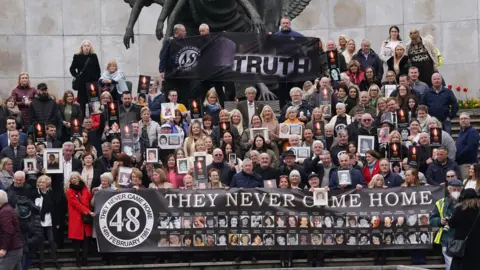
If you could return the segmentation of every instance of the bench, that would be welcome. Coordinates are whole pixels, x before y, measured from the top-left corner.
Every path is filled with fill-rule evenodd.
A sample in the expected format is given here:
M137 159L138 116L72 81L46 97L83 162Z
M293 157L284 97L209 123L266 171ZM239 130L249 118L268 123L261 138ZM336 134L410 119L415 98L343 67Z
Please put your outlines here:
M275 100L263 101L258 100L254 102L258 102L259 104L268 105L271 107L275 114L278 119L281 111L280 104L279 100ZM238 102L232 101L225 101L224 104L224 109L231 111L234 109L236 109L237 103Z

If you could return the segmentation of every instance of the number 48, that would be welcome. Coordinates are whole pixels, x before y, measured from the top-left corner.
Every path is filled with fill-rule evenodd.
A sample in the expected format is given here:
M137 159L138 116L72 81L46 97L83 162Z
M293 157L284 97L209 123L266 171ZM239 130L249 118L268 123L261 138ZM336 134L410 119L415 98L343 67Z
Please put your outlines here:
M110 227L116 227L117 232L121 232L123 231L123 227L125 226L127 231L130 232L136 232L140 227L140 223L138 220L138 218L140 214L140 210L136 207L131 207L126 210L126 219L123 218L123 207L119 207L110 221L109 224Z

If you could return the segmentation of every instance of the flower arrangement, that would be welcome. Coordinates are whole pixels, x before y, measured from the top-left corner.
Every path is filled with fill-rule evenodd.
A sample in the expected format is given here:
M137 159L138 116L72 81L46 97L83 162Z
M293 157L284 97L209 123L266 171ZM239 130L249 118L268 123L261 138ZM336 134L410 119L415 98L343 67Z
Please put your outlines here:
M459 99L457 100L459 108L460 109L473 109L480 108L480 100L478 99L472 98L468 98L467 96L468 88L464 88L462 89L459 85L455 89L456 91L460 93L463 89L464 94L465 99ZM448 85L448 87L451 91L453 89L452 85Z

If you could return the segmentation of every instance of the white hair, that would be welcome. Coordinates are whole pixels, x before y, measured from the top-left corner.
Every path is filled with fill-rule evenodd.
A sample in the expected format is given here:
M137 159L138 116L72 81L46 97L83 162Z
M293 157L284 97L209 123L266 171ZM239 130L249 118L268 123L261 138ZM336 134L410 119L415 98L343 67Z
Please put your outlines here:
M14 175L14 179L16 177L20 177L24 179L25 179L25 173L22 171L16 171Z
M322 141L318 140L314 141L312 144L312 149L315 145L319 144L323 147L321 148L324 148L324 143Z
M291 176L295 175L300 177L301 176L298 170L292 170L289 175L289 177L293 177Z
M0 206L5 204L8 203L8 197L7 193L3 190L0 190Z
M105 178L107 179L110 184L112 184L114 180L114 178L112 174L113 173L107 172L105 173L104 173L100 175L100 179Z
M299 87L294 87L290 90L289 94L290 96L296 92L300 93L301 95L302 91Z
M72 142L68 141L64 143L63 142L62 148L69 147L73 147L74 149L74 144Z
M347 106L343 103L337 103L336 106L336 108L340 108L345 109L346 107Z
M251 91L255 93L256 95L257 91L256 88L252 86L251 87L247 87L245 90L245 94L246 94Z
M208 30L209 30L209 28L208 24L203 23L203 24L200 25L199 28L200 29L204 28Z

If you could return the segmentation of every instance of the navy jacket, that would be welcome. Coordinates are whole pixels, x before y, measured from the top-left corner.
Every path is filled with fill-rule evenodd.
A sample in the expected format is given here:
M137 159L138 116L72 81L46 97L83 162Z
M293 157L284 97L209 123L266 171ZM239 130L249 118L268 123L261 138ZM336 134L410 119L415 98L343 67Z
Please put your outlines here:
M439 161L435 160L429 165L425 175L427 180L427 183L431 185L439 185L445 182L446 180L446 173L451 170L455 171L456 174L458 179L463 179L461 175L460 168L456 162L449 159L447 159L447 163L443 166Z
M422 98L421 104L427 105L429 111L429 115L435 117L442 122L449 118L451 119L455 117L459 109L458 105L457 100L453 92L447 88L443 87L437 95L435 90L431 89L424 94Z
M297 117L299 117L303 112L303 114L307 119L307 121L305 123L305 124L309 122L311 118L312 111L312 107L304 100L302 100L302 102L298 108L297 111ZM287 110L290 106L295 106L293 105L292 105L291 101L288 101L287 103L282 109L280 113L279 123L283 123L286 119L285 115Z
M397 174L390 171L387 175L384 176L384 181L386 186L391 187L397 187L401 186L404 181L401 176Z
M233 176L233 178L230 184L230 187L235 188L263 188L263 183L262 179L260 175L256 173L251 174L247 174L242 171Z
M219 170L220 172L220 181L225 185L229 186L232 179L236 172L235 169L230 168L232 167L229 167L227 162L218 163L212 162L211 164L207 166L207 171L210 171L210 169L214 168Z
M149 107L151 112L151 116L152 120L153 120L160 123L161 108L161 104L164 103L165 103L165 97L163 94L159 94L153 98L153 101L150 96L151 95L147 95L148 108Z
M0 149L2 149L8 146L8 132L6 132L0 135ZM26 133L20 132L19 133L19 144L26 147L28 142Z
M282 36L299 37L303 37L305 36L300 33L292 30L288 31L280 31L273 34L276 36Z
M370 66L374 69L376 76L377 80L381 81L383 76L384 71L383 68L383 64L378 55L377 55L371 48L369 53L368 58L365 58L361 49L354 55L353 54L352 60L356 60L360 63L362 70L365 70L365 68Z
M479 133L476 129L471 126L460 130L458 137L456 140L456 148L457 150L455 160L459 165L477 163L477 155L479 144L480 137Z
M171 40L174 38L172 37L168 38L170 39L164 39L164 42L161 50L160 53L159 72L162 73L167 69L167 65L169 60L168 54Z
M351 185L346 188L354 188L358 185L361 185L366 188L367 187L362 174L359 170L350 168L350 170L349 168L352 185ZM339 167L337 171L333 172L330 178L330 183L329 188L332 190L339 189L338 179L338 175L337 174L338 170L340 170L344 170L340 168Z

